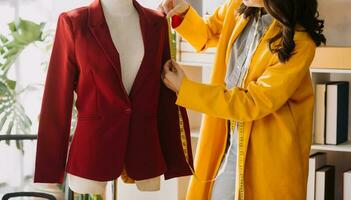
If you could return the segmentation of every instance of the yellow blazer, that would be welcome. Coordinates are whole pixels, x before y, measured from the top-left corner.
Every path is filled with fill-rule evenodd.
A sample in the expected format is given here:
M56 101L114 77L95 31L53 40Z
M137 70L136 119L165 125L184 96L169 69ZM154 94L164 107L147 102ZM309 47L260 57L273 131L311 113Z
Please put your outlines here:
M273 200L301 200L306 198L306 190L308 171L308 162L310 150L312 131L314 97L309 68L315 53L316 46L312 40L306 32L296 32L294 39L296 44L294 55L285 63L280 63L277 55L271 53L268 46L267 39L272 38L279 30L279 23L275 19L261 40L254 54L242 87L227 90L224 83L226 68L233 43L246 25L248 21L236 12L242 0L230 0L218 8L212 16L205 20L200 17L193 8L188 11L181 24L176 29L198 52L202 51L209 47L217 47L217 52L209 84L201 84L185 78L182 83L178 95L177 104L193 110L205 113L202 124L195 162L196 175L191 178L187 200L205 200L210 199L214 181L208 181L216 177L226 145L227 127L226 119L234 120L239 123L239 157L237 170L236 199Z

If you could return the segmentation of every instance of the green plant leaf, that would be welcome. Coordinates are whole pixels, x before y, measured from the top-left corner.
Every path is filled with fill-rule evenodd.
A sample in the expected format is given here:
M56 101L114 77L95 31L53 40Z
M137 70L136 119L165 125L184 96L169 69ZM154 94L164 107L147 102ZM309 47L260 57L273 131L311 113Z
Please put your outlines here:
M7 85L5 83L1 82L0 83L0 96L4 96L4 95L8 94L9 91Z
M31 128L32 124L32 122L28 116L23 112L23 115L21 115L22 119L22 123L20 123L24 125L24 128L29 129Z
M26 135L30 134L30 126L27 126L25 123L21 118L23 116L17 116L16 123L18 127L18 134L24 134Z
M3 46L6 47L8 50L16 48L17 49L23 48L25 46L22 44L18 43L18 41L13 40L11 41L10 41Z
M16 145L17 149L21 150L22 153L24 153L23 146L23 141L16 141Z
M16 26L15 22L12 22L8 24L9 29L11 32L15 32L17 29L16 30Z
M10 135L14 125L14 121L10 121L10 122L7 129L6 134L9 135Z
M24 141L20 140L17 140L16 142L16 146L18 150L20 150L23 155L24 153ZM16 127L16 133L19 133L20 131L19 124L15 125Z
M11 109L12 106L9 102L5 102L8 104L2 103L5 104L1 106L0 110L0 114L3 114L1 113L6 112L4 116L6 116L7 113L11 112L11 111L7 109ZM0 126L0 131L1 129L1 128ZM1 125L1 122L0 124Z
M19 132L25 135L29 135L30 133L30 131L26 128L24 127L20 124L18 124L18 128L19 126L18 131Z
M16 58L12 57L8 59L7 59L5 63L1 67L4 71L8 70L12 65L14 63L15 59ZM6 73L5 74L6 76Z
M8 37L0 33L0 69L1 73L0 78L0 131L6 128L5 134L12 134L14 131L17 134L30 134L32 122L28 116L27 116L23 107L15 98L19 95L16 90L16 81L7 78L7 74L11 67L23 50L30 44L39 41L44 42L43 31L45 23L38 24L27 20L19 19L19 20L9 23L8 26L10 33L9 37ZM20 142L16 142L17 148L23 151L23 143ZM44 43L52 43L52 40L49 40ZM6 141L6 144L10 144L10 141Z
M6 82L9 88L13 90L15 90L16 86L16 81L8 79L7 81L6 79Z
M8 117L3 117L0 122L0 129L1 131L4 126L6 122L7 118Z
M16 29L17 29L17 31L13 31L11 34L15 39L18 42L24 45L26 45L35 41L40 41L42 40L41 36L42 36L43 23L39 24L27 20L19 19Z
M16 112L14 113L16 117L16 119L15 117L16 123L19 127L19 133L24 134L30 134L30 131L32 123L28 116L25 113L25 111L23 107L18 102L16 105Z
M2 118L0 122L0 130L1 132L3 128L5 123L6 123L7 120L9 115L12 113L10 112L9 112L5 113L5 114Z
M0 114L1 114L5 111L8 112L10 112L5 110L11 108L12 105L11 104L7 102L9 104L2 103L0 106L1 106L0 110Z
M3 53L3 58L7 59L15 55L16 54L18 54L19 49L15 48L13 48L11 49L4 54Z
M2 34L0 34L0 41L3 43L7 43L9 40L7 37Z

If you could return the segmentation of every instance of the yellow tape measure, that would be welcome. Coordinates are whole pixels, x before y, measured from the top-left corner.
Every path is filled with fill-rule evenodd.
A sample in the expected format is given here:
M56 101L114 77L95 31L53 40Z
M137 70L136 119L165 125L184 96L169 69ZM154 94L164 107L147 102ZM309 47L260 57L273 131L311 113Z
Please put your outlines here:
M187 140L184 126L184 122L183 120L181 111L179 105L178 108L178 112L179 120L180 132L182 147L183 147L184 155L188 164L191 169L192 169L192 168L189 162L190 162L189 159L189 154Z
M189 156L188 144L187 141L183 118L182 116L180 107L178 106L179 125L180 127L180 137L184 154L186 161L195 179L203 183L208 183L212 182L216 180L216 178L208 180L202 180L196 175L195 171L190 163ZM168 29L169 43L171 59L176 60L176 39L175 34L172 33L170 19L166 20L168 21L169 28Z
M244 158L244 147L243 126L243 122L238 122L239 150L239 164L238 162L239 170L239 198L242 200L244 199ZM186 137L182 115L180 109L180 107L178 107L179 122L180 128L180 133L182 145L187 164L188 164L190 169L192 172L195 179L200 182L205 183L209 183L215 181L220 174L217 174L215 178L208 180L202 180L196 175L195 171L192 167L189 162L189 154ZM176 41L175 36L172 32L171 30L170 19L168 19L169 28L168 29L170 49L170 54L172 59L176 60ZM234 130L235 126L235 121L230 120L232 130Z
M168 23L168 31L169 43L170 51L170 55L173 60L176 60L176 38L174 33L173 35L171 28L171 24L170 19L167 19Z
M196 175L195 171L190 163L189 157L189 153L188 148L186 135L184 125L184 123L181 112L179 105L178 107L179 124L180 128L180 136L183 150L186 161L188 166L192 173L194 178L200 182L204 183L208 183L212 182L216 180L216 178L208 180L202 180Z
M180 135L182 146L184 153L184 155L189 166L189 154L186 136L184 125L184 123L179 105L178 108L179 123L180 129ZM172 59L175 60L176 60L176 47L175 34L172 33L170 19L168 19L168 34L169 40L170 54Z
M189 156L188 144L187 141L186 134L184 126L184 123L181 111L181 109L178 105L179 126L180 130L180 137L184 154L186 161L193 175L195 175L194 169L190 163ZM170 55L173 60L176 60L176 41L175 34L173 34L171 28L171 23L169 18L168 21L168 33L169 39Z
M239 199L242 200L244 199L244 193L245 195L244 188L244 150L244 146L243 127L243 122L237 122L238 124L238 132L239 142L238 140L239 146L239 157L238 162L239 170ZM236 124L235 121L231 120L231 129L234 130Z
M190 163L189 156L188 144L187 141L186 134L184 126L184 123L180 107L178 105L178 113L179 119L180 137L185 158L188 165L193 174L194 174L194 171ZM176 43L175 34L172 33L170 19L168 19L168 35L169 39L170 55L173 60L176 60Z

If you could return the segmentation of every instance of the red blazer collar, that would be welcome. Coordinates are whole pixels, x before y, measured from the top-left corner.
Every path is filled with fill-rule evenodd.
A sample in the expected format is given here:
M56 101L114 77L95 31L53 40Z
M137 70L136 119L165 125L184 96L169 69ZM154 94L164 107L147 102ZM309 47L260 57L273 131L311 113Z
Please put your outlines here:
M143 82L147 80L148 74L151 73L150 66L147 64L153 60L152 54L148 53L153 51L156 47L154 43L159 38L155 38L156 32L158 30L157 26L161 25L161 20L156 18L154 13L150 10L141 6L139 3L134 0L132 1L139 14L140 18L140 22L145 52L141 65L134 82L131 90L130 95L128 95L126 91L122 82L120 61L119 54L116 48L113 43L100 1L101 0L95 0L89 7L89 20L88 24L91 31L96 40L104 52L114 68L119 81L120 87L127 102L129 102L129 96L132 96L143 84Z
M91 27L96 26L104 24L106 24L106 21L103 10L100 0L94 0L94 2L90 4L89 9L89 23ZM134 6L138 12L140 16L141 21L146 23L147 24L154 25L157 23L153 20L152 20L150 16L147 12L146 8L145 8L139 4L136 0L132 0Z

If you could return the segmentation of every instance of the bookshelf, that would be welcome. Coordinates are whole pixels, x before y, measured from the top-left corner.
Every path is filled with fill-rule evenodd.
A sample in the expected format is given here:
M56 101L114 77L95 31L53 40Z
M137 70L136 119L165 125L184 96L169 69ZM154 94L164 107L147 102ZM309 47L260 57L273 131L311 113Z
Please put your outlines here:
M317 48L316 52L315 57L311 65L312 67L312 71L318 72L331 73L351 73L351 62L350 58L351 52L351 47L332 47L326 46L328 47L321 47Z
M312 80L314 84L321 83L329 81L347 81L351 84L351 47L321 47L317 49L316 54L311 67L311 74ZM327 152L327 165L335 165L335 199L342 199L342 180L343 172L351 168L351 109L349 109L348 134L348 141L344 143L337 145L325 145L313 144L311 147L311 153L320 152ZM351 91L349 91L349 96L351 93Z
M312 145L311 149L314 150L325 151L340 152L344 152L351 153L351 141L347 141L347 142L337 145L315 145L317 144Z
M312 68L310 69L311 73L317 73L332 74L351 74L351 69L343 69L327 68Z

